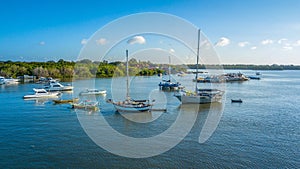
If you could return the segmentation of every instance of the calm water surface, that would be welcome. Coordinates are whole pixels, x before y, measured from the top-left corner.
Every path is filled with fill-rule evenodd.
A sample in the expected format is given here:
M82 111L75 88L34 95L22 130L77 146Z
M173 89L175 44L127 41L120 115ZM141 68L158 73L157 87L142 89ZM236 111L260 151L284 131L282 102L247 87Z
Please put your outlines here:
M209 114L209 106L201 105L199 111L196 115L197 120L189 134L174 148L157 156L139 159L126 158L112 154L98 146L88 137L77 118L77 113L66 105L54 105L51 100L23 100L22 96L32 93L32 87L40 87L36 84L21 84L13 86L0 86L1 109L0 114L0 168L245 168L300 168L300 107L299 103L300 97L300 71L262 71L262 80L253 80L241 83L226 83L226 99L223 104L212 105L215 110L221 110L224 105L224 110L217 128L210 138L203 144L198 143L199 134ZM100 112L84 114L88 117L102 116L118 131L126 135L134 137L151 137L164 131L174 122L180 110L193 113L191 106L180 106L180 102L174 97L172 92L166 93L159 92L157 85L161 79L157 77L136 77L132 86L137 90L132 90L132 96L138 98L149 92L154 96L164 96L168 101L163 104L158 100L157 105L167 109L166 113L153 112L142 117L134 116L135 120L153 120L148 123L138 123L125 119L121 114L115 113L114 108L104 100L111 97L111 85L112 79L97 79L95 83L90 80L84 80L73 82L77 89L74 93L63 93L62 98L66 99L77 95L79 91L84 89L85 84L96 84L96 88L108 90L108 96L100 96L96 98L100 103ZM188 75L184 77L176 77L179 81L192 87L191 79L193 75ZM230 99L236 99L241 97L243 104L231 103ZM243 71L243 73L253 75L255 71ZM112 83L117 86L124 87L123 83ZM122 91L119 96L123 97ZM199 84L205 86L209 84Z

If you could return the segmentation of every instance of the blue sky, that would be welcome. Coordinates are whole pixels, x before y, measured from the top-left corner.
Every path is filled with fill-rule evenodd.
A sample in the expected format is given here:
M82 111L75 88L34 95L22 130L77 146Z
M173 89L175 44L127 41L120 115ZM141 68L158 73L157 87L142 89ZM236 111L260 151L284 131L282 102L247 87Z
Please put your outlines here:
M69 60L76 60L81 49L83 40L88 38L99 29L108 23L114 20L127 15L143 12L160 12L172 14L182 18L194 24L202 30L212 43L216 44L215 48L223 64L235 64L239 63L246 64L300 64L300 0L294 0L205 0L164 0L96 1L89 0L81 1L62 1L54 0L48 1L32 0L22 1L12 0L1 2L0 9L0 19L1 23L0 36L0 60L41 61L56 60L60 59Z

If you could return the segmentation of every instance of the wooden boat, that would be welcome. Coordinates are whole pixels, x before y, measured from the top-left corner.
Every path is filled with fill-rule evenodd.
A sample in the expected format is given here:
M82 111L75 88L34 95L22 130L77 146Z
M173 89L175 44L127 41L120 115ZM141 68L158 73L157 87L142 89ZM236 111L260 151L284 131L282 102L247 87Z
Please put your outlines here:
M73 98L75 99L63 100L54 100L52 101L56 104L60 104L73 103L77 103L79 100L79 98Z
M234 103L241 103L244 102L240 99L231 99L231 102Z
M96 101L93 101L85 100L83 101L78 103L74 103L70 104L72 105L72 108L77 109L91 110L96 111L99 109L98 104L100 104Z
M151 104L149 100L135 100L130 98L129 93L129 79L128 60L128 50L126 50L126 78L127 76L126 83L126 99L123 101L113 101L112 99L108 99L107 102L113 104L117 111L120 112L141 112L150 111L153 105L154 104Z

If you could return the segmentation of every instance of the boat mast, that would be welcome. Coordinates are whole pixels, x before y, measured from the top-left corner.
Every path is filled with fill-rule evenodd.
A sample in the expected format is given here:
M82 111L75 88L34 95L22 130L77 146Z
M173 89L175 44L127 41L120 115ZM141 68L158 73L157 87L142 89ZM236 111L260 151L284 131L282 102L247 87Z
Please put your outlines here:
M171 82L171 69L170 65L171 63L171 59L169 55L169 65L168 70L169 78L169 82Z
M200 43L200 29L198 29L198 38L197 51L197 55L196 70L196 78L195 76L196 80L195 78L196 83L195 87L195 91L197 94L198 87L197 86L198 72L199 57L199 53Z
M130 100L129 91L129 75L128 60L128 50L126 50L126 100Z

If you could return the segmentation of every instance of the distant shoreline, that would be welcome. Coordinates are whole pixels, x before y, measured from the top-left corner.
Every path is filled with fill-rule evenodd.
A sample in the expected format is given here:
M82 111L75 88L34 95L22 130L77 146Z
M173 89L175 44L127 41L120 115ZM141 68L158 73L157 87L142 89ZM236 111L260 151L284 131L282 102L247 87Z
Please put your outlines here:
M123 76L125 75L125 64L119 61L113 62L101 61L103 62L96 61L92 61L88 59L84 59L76 62L72 61L64 61L62 58L58 61L37 62L11 61L0 61L0 76L7 77L11 77L15 78L20 76L27 75L39 77L45 77L62 78L60 79L69 78L83 78L98 77L102 78L109 77L113 77L114 75ZM163 74L168 71L168 67L171 67L172 73L187 72L187 69L196 69L196 64L180 65L176 65L160 64L152 63L148 61L139 61L135 59L131 59L129 62L130 68L130 75L149 76L159 74ZM264 70L300 70L300 65L280 65L276 64L268 65L258 65L236 64L225 64L223 65L199 65L197 69L214 69L237 70L253 70L257 71Z

